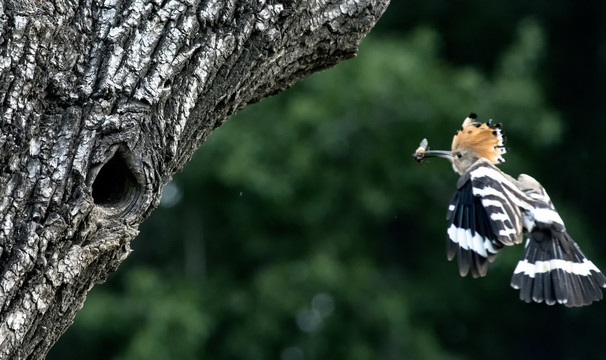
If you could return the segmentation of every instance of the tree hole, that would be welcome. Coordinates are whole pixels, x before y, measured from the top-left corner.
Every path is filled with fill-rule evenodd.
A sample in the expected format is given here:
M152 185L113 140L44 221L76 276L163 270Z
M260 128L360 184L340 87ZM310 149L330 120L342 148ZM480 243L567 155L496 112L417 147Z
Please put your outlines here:
M139 191L139 186L134 176L127 165L123 157L120 153L116 153L108 162L101 167L92 185L92 195L94 203L101 206L110 207L124 207L130 204Z

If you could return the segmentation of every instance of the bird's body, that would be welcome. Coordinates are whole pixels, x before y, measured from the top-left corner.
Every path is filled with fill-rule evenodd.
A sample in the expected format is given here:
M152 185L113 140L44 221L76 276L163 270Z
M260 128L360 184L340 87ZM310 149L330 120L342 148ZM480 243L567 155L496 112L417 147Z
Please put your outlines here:
M450 261L457 257L461 277L471 273L473 277L486 276L488 263L493 261L501 248L523 242L523 234L527 235L523 257L514 271L511 286L520 290L520 298L525 301L544 302L548 304L562 303L568 306L582 306L603 298L601 287L606 287L606 278L591 261L586 258L567 232L564 224L543 187L532 177L522 174L516 179L499 170L494 164L504 161L503 139L499 125L492 126L488 123L475 123L475 114L471 114L464 122L462 128L454 137L451 151L429 151L426 144L417 150L414 157L419 161L428 156L440 156L451 160L454 170L461 175L457 184L457 190L448 209L447 218L450 222L447 244L447 256Z

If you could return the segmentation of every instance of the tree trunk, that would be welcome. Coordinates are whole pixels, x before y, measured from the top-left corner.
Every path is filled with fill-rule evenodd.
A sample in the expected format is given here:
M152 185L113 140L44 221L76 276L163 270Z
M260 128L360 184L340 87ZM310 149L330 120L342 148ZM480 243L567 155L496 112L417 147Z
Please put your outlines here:
M103 281L130 253L130 242L137 234L138 226L158 204L162 187L180 170L210 133L233 113L250 103L290 87L297 80L355 55L359 43L385 10L388 0L258 0L254 1L234 0L102 0L76 2L60 0L12 0L0 2L0 193L0 338L0 358L42 358L71 323L93 285Z

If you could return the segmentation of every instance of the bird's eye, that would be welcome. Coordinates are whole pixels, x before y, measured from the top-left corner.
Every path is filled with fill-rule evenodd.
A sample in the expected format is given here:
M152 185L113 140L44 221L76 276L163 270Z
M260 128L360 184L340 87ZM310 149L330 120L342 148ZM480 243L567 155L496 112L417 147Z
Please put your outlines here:
M462 159L462 154L459 152L457 152L456 155L456 157L460 159L461 157Z

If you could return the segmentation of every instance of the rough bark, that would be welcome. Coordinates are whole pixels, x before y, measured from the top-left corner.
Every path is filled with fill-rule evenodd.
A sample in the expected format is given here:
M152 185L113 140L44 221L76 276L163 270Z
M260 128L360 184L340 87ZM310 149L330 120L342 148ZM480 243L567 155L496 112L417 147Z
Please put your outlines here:
M355 55L360 41L386 8L388 0L259 0L255 1L233 0L14 0L0 3L0 194L0 358L42 358L70 324L92 286L104 280L128 255L138 227L159 202L162 187L178 172L212 131L237 110L268 95L284 90L301 78Z

